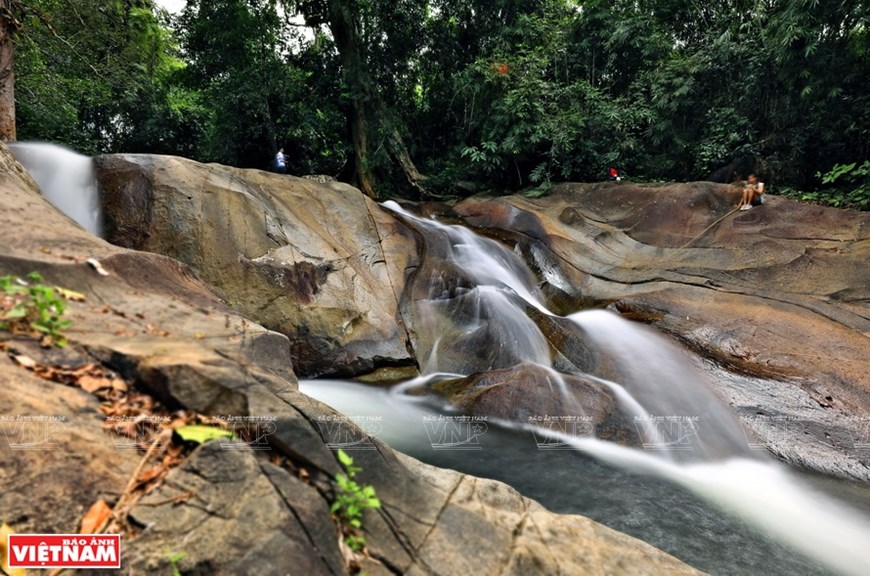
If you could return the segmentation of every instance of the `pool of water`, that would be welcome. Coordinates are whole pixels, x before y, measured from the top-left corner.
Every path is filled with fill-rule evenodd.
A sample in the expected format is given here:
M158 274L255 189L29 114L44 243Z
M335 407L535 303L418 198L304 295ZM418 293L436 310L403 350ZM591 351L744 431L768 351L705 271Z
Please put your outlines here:
M836 574L797 550L781 543L762 528L751 527L742 520L710 504L686 488L657 476L629 471L573 449L548 449L549 444L531 431L511 429L489 421L479 428L475 444L457 449L434 449L439 443L436 425L438 416L453 417L447 409L422 400L351 382L320 380L300 382L300 389L348 416L377 421L374 435L398 450L430 464L504 482L555 512L581 514L617 530L636 537L672 554L698 569L717 575L761 574L791 576L796 574L817 575ZM870 490L866 486L813 475L800 475L810 489L838 499L853 510L870 517Z

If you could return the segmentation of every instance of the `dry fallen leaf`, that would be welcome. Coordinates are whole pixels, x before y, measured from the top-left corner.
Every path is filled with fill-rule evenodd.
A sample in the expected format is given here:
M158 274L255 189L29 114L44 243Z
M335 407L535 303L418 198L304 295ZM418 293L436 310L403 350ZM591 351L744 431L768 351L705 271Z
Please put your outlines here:
M57 286L53 288L64 298L70 301L80 302L84 302L86 300L86 296L83 294Z
M103 377L97 377L89 375L84 375L78 378L78 382L79 387L87 392L92 393L104 388L112 388L112 381Z
M137 481L139 485L144 485L150 482L164 474L168 470L161 465L156 465L142 471L137 477Z
M25 355L13 355L12 357L14 361L24 368L32 369L37 366L37 362L31 358Z
M102 266L100 262L94 258L88 258L86 261L88 265L89 265L100 275L104 276L108 276L109 274Z
M83 534L94 534L101 528L108 519L111 514L111 509L102 499L98 499L85 514L82 519L80 533Z
M14 530L6 524L4 522L0 527L0 568L2 572L9 576L26 576L26 571L20 568L12 569L8 568L8 556L7 543L8 535L15 534Z
M146 324L146 330L148 334L161 336L162 337L167 337L171 334L169 332L156 327L150 324Z

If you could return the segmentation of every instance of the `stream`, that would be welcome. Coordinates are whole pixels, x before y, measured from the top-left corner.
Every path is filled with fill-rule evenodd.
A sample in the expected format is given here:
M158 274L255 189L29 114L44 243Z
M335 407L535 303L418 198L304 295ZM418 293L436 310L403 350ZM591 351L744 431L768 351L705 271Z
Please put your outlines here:
M338 381L301 382L302 390L367 425L362 427L395 448L428 463L503 481L556 512L582 514L648 542L711 574L867 574L870 561L870 488L795 472L750 445L750 440L732 409L718 396L707 376L690 362L689 353L654 330L603 310L586 310L562 317L548 310L534 274L516 252L465 227L415 215L390 200L382 206L417 231L423 242L423 259L413 281L412 310L417 337L415 349L422 376L387 390ZM518 366L533 365L544 378L535 380L536 394L561 396L564 412L508 422L461 415L430 392L433 381ZM582 400L566 382L569 375L605 389L616 399L624 420L634 421L642 446L630 447L594 437ZM541 326L540 315L564 326L587 351L575 361L563 346L559 365Z
M426 425L439 416L450 418L456 415L449 407L394 391L401 385L389 390L352 382L335 380L301 380L299 390L329 405L357 422L392 447L426 463L506 483L555 512L580 514L649 543L712 575L766 574L788 576L799 575L864 574L869 548L860 548L860 541L866 542L869 533L862 531L870 515L870 486L815 475L794 473L775 463L765 463L763 469L741 469L739 463L722 481L727 482L735 476L747 475L733 491L738 498L744 489L758 489L785 508L832 507L846 515L843 524L851 517L859 524L851 536L857 540L850 563L831 567L784 543L777 532L751 524L741 506L715 506L696 492L657 473L610 460L605 456L575 449L546 448L547 442L530 431L487 421L485 433L479 436L479 450L457 450L433 449ZM810 540L819 537L819 547L850 533L848 529L834 530L826 536L824 518L817 525L812 517L805 519ZM712 475L727 474L727 465L711 471ZM778 495L782 482L788 482L789 491ZM774 514L773 505L764 514ZM790 529L784 518L782 529Z

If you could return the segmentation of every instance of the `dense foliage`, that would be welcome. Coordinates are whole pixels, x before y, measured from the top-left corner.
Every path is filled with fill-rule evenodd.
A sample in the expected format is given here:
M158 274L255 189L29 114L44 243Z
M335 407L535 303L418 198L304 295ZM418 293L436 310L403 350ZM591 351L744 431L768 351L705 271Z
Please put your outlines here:
M284 145L292 172L378 176L372 180L392 194L406 191L416 164L430 193L441 194L487 186L513 188L562 180L598 180L612 164L632 179L698 180L736 159L751 157L771 188L800 198L862 208L870 208L870 35L870 7L862 0L719 0L713 3L678 0L193 0L174 18L155 8L152 0L33 0L17 39L19 138L60 141L85 152L122 150L171 153L242 166L266 167L278 146Z

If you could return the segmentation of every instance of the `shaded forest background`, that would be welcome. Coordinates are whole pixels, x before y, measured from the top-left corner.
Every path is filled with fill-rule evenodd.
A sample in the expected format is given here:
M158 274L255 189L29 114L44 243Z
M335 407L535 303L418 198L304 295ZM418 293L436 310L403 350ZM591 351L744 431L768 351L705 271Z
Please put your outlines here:
M15 47L18 139L60 142L84 153L141 152L172 154L243 167L267 168L279 145L284 146L291 173L340 175L375 196L465 194L484 187L509 190L532 186L544 194L552 181L601 181L607 166L618 165L624 176L638 180L698 180L738 158L752 157L773 191L841 206L870 209L870 9L865 1L760 0L190 0L182 12L172 17L149 0L31 0L17 5Z

